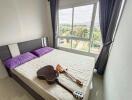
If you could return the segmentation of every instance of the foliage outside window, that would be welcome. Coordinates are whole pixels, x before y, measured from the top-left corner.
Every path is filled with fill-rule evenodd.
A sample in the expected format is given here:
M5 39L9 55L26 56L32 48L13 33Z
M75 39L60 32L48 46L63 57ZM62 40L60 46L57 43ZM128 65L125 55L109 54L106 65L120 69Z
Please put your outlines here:
M99 54L101 47L101 36L99 24L99 12L97 4L90 4L92 5L87 5L76 7L64 9L60 9L59 12L58 28L57 41L57 47L60 48L66 48L70 49L75 50L92 53L95 54Z

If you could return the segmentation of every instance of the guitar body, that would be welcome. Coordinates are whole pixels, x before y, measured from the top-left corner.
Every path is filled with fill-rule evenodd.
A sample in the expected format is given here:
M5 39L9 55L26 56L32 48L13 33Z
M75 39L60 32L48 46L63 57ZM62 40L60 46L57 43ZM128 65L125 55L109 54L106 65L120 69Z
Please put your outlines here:
M49 65L46 66L42 68L37 71L37 77L42 80L46 80L48 84L51 84L56 83L63 87L65 89L69 92L76 98L80 100L84 99L83 98L83 93L79 91L74 91L70 89L66 86L59 82L60 81L56 78L59 76L57 72L55 71L53 66Z
M56 83L57 78L59 74L54 70L53 66L49 65L46 66L42 68L37 71L37 76L39 79L46 80L48 84L51 84Z

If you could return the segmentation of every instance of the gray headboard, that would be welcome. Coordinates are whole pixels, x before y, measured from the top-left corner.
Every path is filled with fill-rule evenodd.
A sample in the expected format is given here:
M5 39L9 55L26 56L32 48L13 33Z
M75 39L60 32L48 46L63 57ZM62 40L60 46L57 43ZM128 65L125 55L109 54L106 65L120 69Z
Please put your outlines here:
M19 46L20 53L23 53L31 51L39 48L42 47L42 40L40 39L35 39L37 40L25 41L27 42L18 43L18 48Z
M32 40L24 42L18 43L17 43L21 54L27 52L29 52L42 47L45 45L48 45L47 41L47 37L44 37L44 38ZM12 57L10 51L8 47L8 45L4 46L0 46L0 59L3 60L7 59Z
M11 56L8 46L1 46L0 49L0 59L3 60L10 58L11 58Z

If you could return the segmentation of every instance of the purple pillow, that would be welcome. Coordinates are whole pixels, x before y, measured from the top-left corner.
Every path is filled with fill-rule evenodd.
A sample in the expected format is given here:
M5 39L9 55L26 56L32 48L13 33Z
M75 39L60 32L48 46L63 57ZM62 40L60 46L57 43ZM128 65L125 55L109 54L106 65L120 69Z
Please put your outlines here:
M25 63L33 59L38 58L36 56L29 52L27 52L25 53L20 55L6 60L4 62L5 66L11 69L15 68L20 65Z
M45 47L43 48L42 48L32 51L33 54L39 57L48 53L52 51L53 50L55 49L49 47Z

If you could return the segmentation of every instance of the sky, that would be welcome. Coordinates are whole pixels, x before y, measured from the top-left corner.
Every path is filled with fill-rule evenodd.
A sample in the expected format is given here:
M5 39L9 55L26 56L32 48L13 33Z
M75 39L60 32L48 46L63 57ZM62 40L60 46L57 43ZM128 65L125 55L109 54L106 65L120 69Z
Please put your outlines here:
M93 10L93 5L87 5L85 6L75 7L74 10L74 24L79 24L90 25L91 23L92 14ZM65 24L72 24L72 10L74 9L71 8L67 8L69 9L64 9L59 11L59 23L62 24L62 23ZM99 16L98 11L98 7L97 10L95 21L96 24L99 24L99 17L98 19Z

